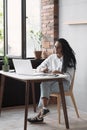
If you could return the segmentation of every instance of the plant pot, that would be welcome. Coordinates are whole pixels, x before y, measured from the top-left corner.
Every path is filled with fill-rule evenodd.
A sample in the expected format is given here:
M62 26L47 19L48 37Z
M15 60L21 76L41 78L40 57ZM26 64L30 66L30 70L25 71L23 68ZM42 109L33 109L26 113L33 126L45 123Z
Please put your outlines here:
M36 60L37 59L41 59L42 51L34 51L35 55Z
M10 68L10 66L8 65L2 65L2 70L6 72L8 72Z

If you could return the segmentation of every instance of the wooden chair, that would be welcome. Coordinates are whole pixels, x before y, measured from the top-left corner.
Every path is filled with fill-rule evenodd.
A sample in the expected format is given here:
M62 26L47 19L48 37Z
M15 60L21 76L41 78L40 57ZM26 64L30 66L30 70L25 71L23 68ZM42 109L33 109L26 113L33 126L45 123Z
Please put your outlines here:
M79 115L77 107L73 93L73 88L75 75L75 71L73 77L69 91L65 92L65 96L70 96L72 100L76 113L78 118L79 118ZM61 98L60 93L53 93L49 96L56 97L57 98L57 102L58 112L58 122L60 125L60 110Z

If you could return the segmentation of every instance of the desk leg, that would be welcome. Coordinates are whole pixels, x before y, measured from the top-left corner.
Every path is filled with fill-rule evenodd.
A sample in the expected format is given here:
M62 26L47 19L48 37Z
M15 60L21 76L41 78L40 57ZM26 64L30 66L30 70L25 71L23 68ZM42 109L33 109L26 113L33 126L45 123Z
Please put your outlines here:
M32 90L33 102L34 112L36 112L36 104L35 97L35 93L34 82L32 80L31 84Z
M30 85L29 81L26 81L25 94L25 112L24 125L24 130L27 130L27 122L28 110L29 97L29 89Z
M1 114L2 102L3 98L3 94L5 82L5 76L1 75L1 79L0 88L0 116Z
M67 113L66 104L64 93L63 84L62 79L59 79L58 81L59 85L61 98L63 110L65 120L66 128L69 129L69 124L68 117Z

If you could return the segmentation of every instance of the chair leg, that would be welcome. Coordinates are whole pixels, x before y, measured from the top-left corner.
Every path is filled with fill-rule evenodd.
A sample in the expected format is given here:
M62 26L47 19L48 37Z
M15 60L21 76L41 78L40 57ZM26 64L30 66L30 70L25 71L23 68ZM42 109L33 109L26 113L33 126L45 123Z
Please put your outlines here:
M75 110L78 118L79 118L79 115L77 107L75 100L73 93L72 92L71 97L72 101L74 105Z
M58 114L58 124L60 124L60 114L61 116L60 105L61 99L59 95L57 98L57 102Z

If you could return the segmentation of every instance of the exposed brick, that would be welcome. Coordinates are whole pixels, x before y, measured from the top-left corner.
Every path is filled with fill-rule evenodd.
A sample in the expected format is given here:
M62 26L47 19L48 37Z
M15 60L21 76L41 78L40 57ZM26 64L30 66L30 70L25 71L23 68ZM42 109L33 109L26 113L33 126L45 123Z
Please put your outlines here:
M58 18L58 0L41 0L41 24L42 32L45 36L42 43L42 47L43 45L45 50L46 48L46 56L47 56L53 52L52 50L54 45L55 40L57 40L58 36L58 27L59 29L58 25L58 21L59 23Z
M50 48L50 42L43 42L42 44L42 48L47 48L45 49Z

